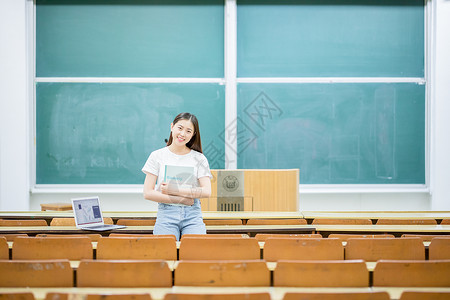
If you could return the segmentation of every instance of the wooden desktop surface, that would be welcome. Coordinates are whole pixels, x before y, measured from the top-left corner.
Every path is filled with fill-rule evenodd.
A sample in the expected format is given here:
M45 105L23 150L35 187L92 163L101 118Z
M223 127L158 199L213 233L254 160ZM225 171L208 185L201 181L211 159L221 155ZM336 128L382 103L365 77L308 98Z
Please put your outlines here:
M166 262L170 270L173 271L178 267L179 261L171 260L167 260ZM367 269L369 272L373 272L376 266L377 262L365 262ZM277 265L277 262L266 262L267 267L270 271L274 271ZM77 270L79 266L81 261L71 260L70 263L72 269Z
M424 244L425 249L428 249L431 242L429 241L423 241L423 246ZM94 241L92 242L91 242L93 250L96 250L98 242ZM260 249L263 250L264 248L265 242L258 242ZM11 250L14 242L12 241L8 241L7 244ZM176 246L179 250L181 243L180 241L176 241ZM345 247L347 243L347 241L342 241L342 245Z
M404 233L435 234L450 234L450 225L207 225L207 233L235 233L244 234L249 233L254 236L257 233L320 233L325 237L332 233L353 233L357 234L368 233L387 233L399 236ZM40 233L57 234L68 234L95 233L91 231L82 230L72 226L36 226L32 227L0 227L0 234L23 233L33 235ZM125 228L112 230L104 232L97 232L107 236L110 232L119 233L151 234L155 226L130 226Z
M418 211L414 212L410 211L405 212L397 211L370 211L328 212L301 211L295 212L282 212L276 211L272 212L264 211L235 211L231 212L223 211L202 211L203 219L242 219L265 218L303 218L307 219L322 218L346 218L375 219L379 219L383 218L388 219L443 219L450 218L450 211ZM55 217L73 217L73 211L0 211L0 219L37 219L51 219ZM136 218L140 219L151 218L156 218L157 212L153 211L103 211L104 217L110 217L114 219L127 218Z
M0 227L0 234L17 233L23 233L31 235L40 233L57 234L69 234L92 233L98 233L106 235L112 232L117 233L151 234L153 232L154 226L129 226L125 228L99 232L90 231L78 229L73 226L38 226L28 227L24 226L10 227ZM312 233L315 229L315 227L310 225L210 225L206 227L208 233L256 233L264 232L273 233L283 233L287 232L300 233Z
M349 288L328 288L324 287L316 288L286 287L202 287L175 286L168 288L75 288L77 287L68 288L0 288L0 293L32 292L37 300L45 299L46 294L50 292L80 294L130 294L128 293L140 294L149 293L154 300L162 300L167 293L215 294L260 293L269 293L272 300L281 300L287 292L319 293L356 292L386 291L390 296L391 300L398 300L403 291L449 292L450 288L440 287L427 288L407 287L377 287Z
M166 262L170 270L173 271L177 268L179 261L180 260L166 260ZM365 262L367 269L369 272L373 272L377 263L372 261L370 262ZM72 269L77 270L79 266L81 261L79 260L69 260L70 264L72 268ZM277 265L277 262L266 262L267 267L270 271L274 271Z
M288 212L246 211L203 211L202 214L204 219L239 219L262 218L303 218L303 214L300 212ZM31 218L50 219L56 217L73 217L73 211L4 211L0 213L0 219L13 218ZM127 218L156 218L158 212L154 211L136 211L132 212L120 211L103 211L103 217L110 217L114 219Z
M316 227L315 233L320 233L325 237L332 233L363 234L368 233L375 234L379 234L383 233L392 234L397 237L398 237L405 233L412 234L450 234L450 225L314 225L315 229Z
M336 218L359 219L424 219L443 219L450 218L450 211L384 211L370 211L358 212L354 211L338 212L322 212L306 211L302 211L303 218L307 219L324 218Z

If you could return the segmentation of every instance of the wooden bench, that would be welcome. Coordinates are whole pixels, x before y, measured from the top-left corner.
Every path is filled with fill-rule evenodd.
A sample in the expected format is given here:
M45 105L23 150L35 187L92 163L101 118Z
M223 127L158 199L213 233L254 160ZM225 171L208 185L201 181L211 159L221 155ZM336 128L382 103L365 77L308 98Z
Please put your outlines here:
M74 278L72 269L68 260L0 260L0 286L3 287L72 287L74 282Z
M37 219L31 220L27 219L19 220L1 219L0 222L0 226L7 227L24 227L43 226L48 226L47 221L42 219Z
M421 238L386 238L382 239L378 238L349 238L345 247L345 259L362 259L368 261L376 261L380 259L389 259L398 260L402 259L407 260L425 260L425 248Z
M41 211L45 211L49 210L56 211L64 211L73 210L72 204L70 203L46 203L44 204L40 204L41 208Z
M317 239L307 238L274 238L270 237L266 239L264 246L263 257L267 261L290 260L344 260L344 248L341 241L339 239L327 238L328 239L321 238Z
M330 238L337 238L343 241L346 241L351 238L395 238L395 236L391 234L331 234L327 237Z
M312 223L312 225L372 225L372 223L371 219L361 219L341 218L315 218Z
M437 237L432 239L429 248L429 259L432 260L436 260L449 259L450 261L450 237Z
M62 218L56 217L55 219L54 217L50 223L50 226L76 226L75 219L76 218ZM105 224L113 225L113 221L111 217L103 217L104 223Z
M450 299L450 292L435 292L425 291L427 292L421 291L404 291L401 295L400 300L446 300Z
M403 261L389 260L380 260L377 263L373 273L373 286L377 287L381 286L386 287L450 287L450 260L444 260L423 261L415 260Z
M65 293L51 292L46 294L45 300L65 300L78 299L80 298L84 300L153 300L149 293L140 294L142 293L134 293L112 294L105 293L93 294L89 294Z
M271 300L270 294L268 292L260 293L253 292L251 293L231 293L203 294L197 294L175 293L169 293L164 296L164 300L225 300L229 299L238 300Z
M271 237L276 238L322 238L322 235L320 234L265 234L263 233L259 234L259 233L255 235L255 239L257 239L259 243L260 242L264 242L267 238Z
M35 300L34 294L29 292L18 292L14 293L0 293L0 300Z
M156 222L156 219L118 219L117 221L117 225L134 226L154 226Z
M424 234L402 234L401 236L402 238L407 237L417 237L422 239L422 241L427 242L431 242L432 239L436 237L446 237L450 238L450 235L442 235Z
M282 300L390 300L390 295L386 292L328 292L306 293L308 292L302 293L297 293L287 292Z
M42 237L40 238L51 237L63 238L72 237L88 237L91 241L96 242L102 237L101 234L91 233L92 234L87 233L73 234L51 234L39 233L41 234L36 234L35 238L36 237Z
M6 238L7 241L10 242L14 241L15 238L20 236L25 237L29 236L26 234L18 233L14 233L12 234L0 234L0 237L2 237Z
M282 260L277 262L276 268L273 273L274 286L277 287L369 287L369 272L363 260L345 261L286 261Z
M241 260L239 261L180 261L174 272L174 284L177 286L201 286L205 287L212 286L240 286L245 287L266 286L270 286L270 272L265 262L260 260Z
M9 259L9 246L5 237L0 237L0 260Z
M184 234L181 236L181 240L183 240L183 238L191 237L198 238L215 238L220 237L239 238L248 238L250 237L246 234L232 233L225 233L223 234Z
M241 219L203 219L204 224L209 226L210 225L243 225L243 223Z
M77 287L141 287L172 287L172 274L166 262L162 260L147 260L149 261L135 260L118 261L112 260L82 260L77 270Z
M157 236L137 237L116 237L103 237L98 241L97 248L97 259L139 259L148 260L150 259L177 260L177 248L175 238L172 236L167 236L161 237Z
M60 259L79 260L89 258L93 259L93 249L91 239L87 237L79 236L74 236L72 237L59 238L57 237L18 237L14 240L12 250L12 259L16 260L21 259Z
M152 233L144 233L140 234L134 233L129 233L123 232L125 233L111 233L110 232L109 237L155 237L170 237L174 239L176 242L176 238L175 235L155 235Z
M256 239L252 238L217 237L212 238L192 237L184 237L181 241L179 251L179 260L223 260L242 259L246 260L251 259L260 259L260 247Z
M306 225L307 221L304 219L298 219L300 218L292 219L285 218L281 219L258 219L254 218L256 219L248 219L246 223L246 225Z
M437 225L437 221L434 219L378 219L376 223L376 225Z

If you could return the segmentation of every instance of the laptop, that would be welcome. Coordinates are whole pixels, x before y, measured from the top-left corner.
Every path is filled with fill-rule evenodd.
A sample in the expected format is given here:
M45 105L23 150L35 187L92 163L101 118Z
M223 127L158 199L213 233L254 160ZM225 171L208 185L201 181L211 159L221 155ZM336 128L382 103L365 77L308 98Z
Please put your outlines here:
M105 231L115 229L125 228L127 226L119 225L110 225L104 224L102 213L100 206L99 197L95 197L75 198L71 199L76 225L77 228L86 230L99 231Z

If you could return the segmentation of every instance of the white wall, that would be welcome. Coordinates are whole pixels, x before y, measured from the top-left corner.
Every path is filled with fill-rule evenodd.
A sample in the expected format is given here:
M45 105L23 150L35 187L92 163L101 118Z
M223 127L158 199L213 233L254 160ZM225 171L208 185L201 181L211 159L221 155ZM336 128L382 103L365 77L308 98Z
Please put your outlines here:
M77 193L36 193L29 195L29 180L31 169L29 162L29 142L32 136L29 98L27 94L27 62L26 0L0 0L0 147L0 210L39 210L39 203L60 202L68 202L71 197L89 195L95 192ZM432 195L424 193L315 193L300 192L300 210L430 210L450 210L450 141L448 131L450 127L450 90L449 86L450 80L450 0L434 0L436 12L434 37L436 44L432 52L434 59L434 67L431 106L431 168L430 172ZM156 204L143 199L142 194L138 192L122 193L98 192L105 210L126 210L130 211L149 210L156 210Z
M29 176L28 147L29 126L27 88L26 55L26 21L25 0L0 0L0 7L0 210L28 210L29 206L28 180Z
M429 193L346 193L324 194L303 194L300 190L300 198L299 209L305 211L425 211L431 209L431 203Z
M433 154L431 179L432 177L432 210L450 210L450 116L450 16L450 1L446 0L436 0L435 39L435 54L434 91L432 111L434 117L432 121L433 132L432 147Z

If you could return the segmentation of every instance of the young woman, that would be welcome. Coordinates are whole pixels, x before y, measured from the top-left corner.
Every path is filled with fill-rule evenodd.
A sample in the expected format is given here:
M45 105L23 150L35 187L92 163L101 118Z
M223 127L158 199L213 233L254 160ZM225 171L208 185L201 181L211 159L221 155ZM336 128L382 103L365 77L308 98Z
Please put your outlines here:
M150 200L159 202L154 234L173 234L179 241L182 234L206 234L206 229L202 219L200 202L198 198L205 198L211 195L211 181L212 177L207 159L202 153L201 141L197 117L189 113L181 113L175 117L171 126L171 133L166 147L155 151L151 153L142 170L146 175L144 186L144 198ZM181 167L192 167L188 170L193 170L193 177L192 184L188 186L180 185L164 182L166 167L174 168Z

